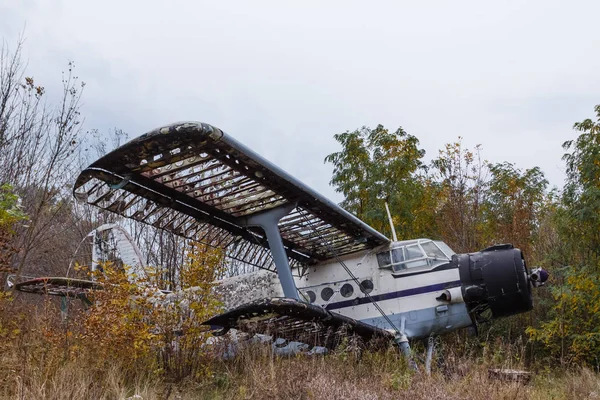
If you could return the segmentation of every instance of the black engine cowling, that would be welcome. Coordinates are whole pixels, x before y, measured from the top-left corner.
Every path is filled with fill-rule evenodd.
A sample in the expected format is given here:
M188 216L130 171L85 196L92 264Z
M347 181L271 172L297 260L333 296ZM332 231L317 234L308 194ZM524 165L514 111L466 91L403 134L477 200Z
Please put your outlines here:
M533 303L531 291L531 285L528 274L527 266L521 251L510 244L492 246L477 253L457 254L453 256L452 263L456 263L459 269L462 295L469 310L476 317L480 317L484 311L490 309L492 318L508 316L528 311L533 308Z

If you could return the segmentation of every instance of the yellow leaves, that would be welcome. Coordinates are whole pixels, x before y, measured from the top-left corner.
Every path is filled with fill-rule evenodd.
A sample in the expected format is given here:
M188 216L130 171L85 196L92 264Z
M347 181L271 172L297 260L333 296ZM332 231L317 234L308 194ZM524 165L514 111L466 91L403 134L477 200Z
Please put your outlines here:
M543 343L553 353L559 357L567 353L576 361L593 361L600 352L600 336L597 331L600 324L600 280L594 268L584 267L571 267L563 285L556 288L553 296L554 302L552 309L554 317L541 325L539 329L528 328L527 332L532 340Z
M223 260L224 254L222 250L203 244L196 242L192 242L187 253L187 260L180 272L181 286L184 289L195 287L201 287L208 290L212 287L212 283L220 277L224 271L224 267Z
M95 291L90 296L95 304L76 322L81 325L77 337L81 345L93 354L94 359L100 364L106 362L117 361L126 365L133 365L137 360L148 358L150 354L150 333L151 325L148 317L151 307L138 299L143 296L143 288L130 282L126 273L127 269L118 269L109 264L105 264L92 274L104 289ZM153 362L150 357L147 362Z
M77 338L82 346L93 350L94 357L100 363L115 361L133 368L136 363L158 363L155 369L171 375L193 373L203 366L203 360L206 356L202 349L208 338L207 328L200 324L220 310L221 304L213 295L213 282L224 273L223 251L198 243L191 243L188 249L185 262L179 269L179 283L183 289L164 296L153 284L157 280L158 270L149 268L144 278L128 275L128 268L118 269L110 265L104 265L93 275L104 288L91 294L94 304L80 322L82 328Z

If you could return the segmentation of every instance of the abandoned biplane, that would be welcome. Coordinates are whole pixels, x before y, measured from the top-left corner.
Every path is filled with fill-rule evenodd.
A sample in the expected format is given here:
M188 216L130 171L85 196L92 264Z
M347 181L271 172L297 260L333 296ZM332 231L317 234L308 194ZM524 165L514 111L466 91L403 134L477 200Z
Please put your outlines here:
M475 325L483 321L532 310L531 287L543 284L548 275L540 269L529 272L521 251L510 245L496 245L476 253L456 254L443 242L426 239L392 241L340 207L309 188L217 128L204 123L186 122L163 127L136 138L96 161L81 173L73 188L77 199L128 218L224 249L229 259L258 267L264 271L232 278L223 283L221 290L232 309L206 322L220 334L232 329L330 348L338 343L341 335L355 335L367 342L373 339L395 340L405 352L409 349L408 340L428 337Z

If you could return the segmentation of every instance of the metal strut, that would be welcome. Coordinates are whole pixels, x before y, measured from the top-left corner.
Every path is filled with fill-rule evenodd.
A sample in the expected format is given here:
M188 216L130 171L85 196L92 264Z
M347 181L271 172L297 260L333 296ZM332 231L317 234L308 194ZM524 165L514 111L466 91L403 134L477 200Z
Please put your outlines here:
M300 301L300 300L289 263L278 226L279 220L291 212L296 207L295 203L278 207L256 215L249 216L243 223L244 226L254 226L261 227L265 232L275 265L277 272L285 297Z

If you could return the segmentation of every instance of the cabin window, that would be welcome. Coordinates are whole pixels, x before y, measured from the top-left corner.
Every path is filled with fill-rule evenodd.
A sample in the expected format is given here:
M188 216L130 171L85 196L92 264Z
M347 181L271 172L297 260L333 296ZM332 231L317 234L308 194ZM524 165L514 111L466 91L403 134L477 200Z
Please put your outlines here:
M330 287L325 287L321 292L321 298L325 301L327 301L333 296L334 292Z
M310 303L314 303L316 300L316 295L313 291L309 290L307 291L306 292L307 297L308 295L309 301Z
M448 245L443 242L439 241L435 241L434 243L438 246L448 259L452 257L451 256L455 254L455 253Z
M393 266L394 273L409 268L413 268L425 266L428 264L427 260L423 257L425 256L419 245L412 245L404 247L405 254L405 258L408 262L396 263ZM409 261L414 260L416 261Z
M398 264L394 264L392 268L394 272L397 272L403 270L407 268L407 263L400 263Z
M360 285L360 289L363 293L368 294L372 292L374 288L373 282L371 280L367 279L366 279L362 281Z
M424 256L419 246L420 245L411 245L413 246L408 246L405 248L406 252L406 260L410 260L422 257Z
M436 242L426 239L418 239L414 240L394 243L395 247L387 251L380 252L376 256L380 268L390 268L395 272L400 272L407 269L428 267L432 268L436 266L449 261L454 252L443 242Z
M354 291L353 286L350 284L347 283L343 285L340 290L340 294L344 297L351 297Z
M395 248L397 249L392 249L392 259L394 263L399 263L405 261L404 252L404 248Z
M391 252L387 251L386 252L382 252L377 254L377 259L379 267L382 268L391 265L390 253Z
M426 259L419 259L421 260L417 260L404 263L404 267L400 269L424 267L428 265L428 260ZM396 267L395 269L394 267L394 271L397 271Z

